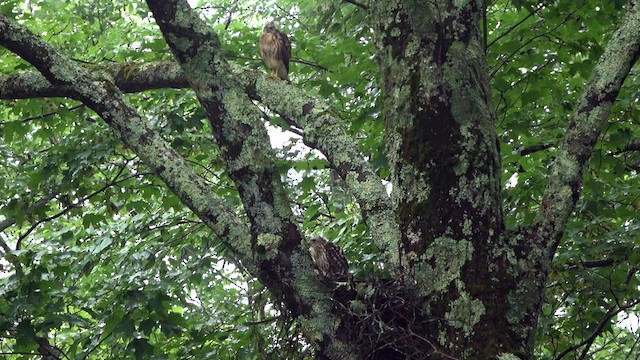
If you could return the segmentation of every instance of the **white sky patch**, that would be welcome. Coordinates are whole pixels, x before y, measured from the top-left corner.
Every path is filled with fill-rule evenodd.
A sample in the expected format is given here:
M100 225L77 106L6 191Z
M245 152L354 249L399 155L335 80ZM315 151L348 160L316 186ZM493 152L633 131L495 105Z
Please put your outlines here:
M616 325L619 327L628 329L629 331L636 332L640 329L640 317L635 313L630 313L622 312L619 316L619 320Z
M518 173L516 172L514 172L510 178L507 181L505 185L505 186L507 189L516 187L516 186L518 182Z
M276 149L281 149L290 143L292 138L296 139L300 139L300 136L292 132L288 131L283 131L281 128L267 124L266 127L270 140L271 146ZM294 149L304 153L309 151L307 147L298 142L294 147Z

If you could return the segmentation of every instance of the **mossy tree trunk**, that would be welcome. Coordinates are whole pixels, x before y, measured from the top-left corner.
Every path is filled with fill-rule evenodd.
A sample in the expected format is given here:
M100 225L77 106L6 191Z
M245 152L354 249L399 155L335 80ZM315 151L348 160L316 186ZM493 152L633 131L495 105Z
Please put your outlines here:
M500 161L483 40L479 25L481 1L438 1L432 2L392 1L372 3L371 20L374 26L384 94L384 111L389 158L392 166L393 199L402 234L401 261L404 270L416 285L415 291L423 300L419 308L428 310L421 314L429 324L422 335L448 355L460 358L489 358L502 353L512 353L527 357L530 331L521 332L520 324L510 323L508 294L513 289L518 272L505 242L500 196Z
M26 73L0 78L3 85L0 98L67 96L81 101L99 114L191 210L201 218L242 265L268 288L287 314L298 319L309 342L315 344L320 358L437 359L531 359L533 337L543 298L548 269L580 192L583 171L620 88L640 52L640 5L632 6L621 26L613 35L572 118L552 172L536 222L517 230L505 229L501 206L500 159L480 20L483 1L469 0L399 1L371 1L366 6L376 43L381 76L388 160L391 164L393 192L388 198L381 181L363 157L336 111L288 83L269 81L260 73L236 69L222 57L215 33L197 17L185 1L147 1L179 65L159 63L155 72L167 77L157 83L193 88L215 129L219 125L215 138L242 199L247 220L237 215L127 102L120 91L139 91L156 86L154 76L144 85L138 79L149 67L129 68L129 77L99 78L68 59L23 27L0 14L0 44L33 64L42 75ZM354 287L333 287L317 277L300 232L293 218L258 111L251 101L258 101L304 132L304 142L322 152L357 200L370 232L385 260L388 279L360 279ZM123 73L112 65L106 72Z
M609 44L574 115L558 160L553 168L538 218L533 225L516 230L506 230L501 206L500 157L492 104L481 18L484 10L482 0L438 0L429 2L413 1L369 2L370 22L374 30L384 98L384 115L388 157L391 162L393 190L392 200L402 235L399 246L401 268L408 280L405 285L413 285L410 296L419 300L415 305L424 324L421 335L433 348L435 357L486 359L511 355L526 359L532 356L534 331L544 296L545 283L551 261L581 190L582 172L622 83L638 56L638 5L633 8ZM623 54L618 62L615 54Z

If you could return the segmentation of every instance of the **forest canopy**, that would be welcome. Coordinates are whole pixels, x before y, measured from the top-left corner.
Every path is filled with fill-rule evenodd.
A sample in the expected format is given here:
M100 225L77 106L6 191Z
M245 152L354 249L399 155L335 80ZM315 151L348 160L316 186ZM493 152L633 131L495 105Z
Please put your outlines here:
M435 0L428 2L242 0L158 1L0 1L0 359L350 359L531 359L637 359L640 352L640 67L640 6L634 1ZM265 24L273 20L292 43L289 82L270 78L257 46ZM349 279L326 279L309 256L310 239L321 235L343 251L349 266Z

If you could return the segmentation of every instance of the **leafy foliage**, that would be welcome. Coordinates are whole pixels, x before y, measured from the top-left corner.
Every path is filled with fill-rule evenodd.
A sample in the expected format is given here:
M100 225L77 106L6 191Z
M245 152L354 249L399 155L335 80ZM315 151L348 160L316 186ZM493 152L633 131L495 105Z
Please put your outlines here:
M37 337L47 338L70 359L136 358L197 359L301 358L312 355L296 327L260 284L251 278L211 233L112 132L96 115L75 101L61 99L6 100L0 103L0 239L5 246L0 266L0 353L27 359L39 357ZM638 351L638 324L629 326L639 310L640 214L639 83L637 65L621 92L608 125L589 164L581 197L554 264L536 346L538 355L552 358L596 333L588 354L596 360ZM554 1L495 0L487 7L487 49L503 159L504 207L510 227L530 224L539 206L548 170L577 98L624 9L626 1ZM262 67L256 43L265 20L276 19L293 42L292 82L331 104L349 123L359 146L384 179L390 174L383 151L384 145L380 93L370 29L362 9L346 2L200 1L196 6L218 33L229 59L245 67ZM0 10L20 21L69 56L88 65L109 62L148 62L172 58L145 6L139 2L83 1L39 1L0 1ZM278 151L280 171L286 177L291 203L303 231L336 239L345 250L356 274L373 272L371 246L352 196L344 190L320 154L307 151L298 136L271 113L270 124L292 131ZM241 203L211 140L209 124L190 91L166 89L128 95L128 100L194 167L240 214ZM0 48L0 69L4 74L31 69L27 64Z
M569 2L560 1L552 4L497 1L489 9L489 55L504 166L503 181L507 184L504 191L505 206L510 226L526 225L531 222L539 206L546 181L547 169L552 162L575 104L575 98L584 88L588 77L620 15L625 1L602 2L594 1ZM629 150L640 134L637 115L639 86L637 65L619 96L611 117L586 171L583 193L555 260L538 339L540 356L552 358L594 334L599 323L605 319L606 328L597 345L604 348L592 358L610 358L622 353L637 339L638 319L634 316L627 318L628 314L638 310L637 300L640 295L637 271L640 234L637 218L640 209L638 179L639 152ZM617 320L627 320L624 326L616 326ZM619 308L636 303L629 309Z

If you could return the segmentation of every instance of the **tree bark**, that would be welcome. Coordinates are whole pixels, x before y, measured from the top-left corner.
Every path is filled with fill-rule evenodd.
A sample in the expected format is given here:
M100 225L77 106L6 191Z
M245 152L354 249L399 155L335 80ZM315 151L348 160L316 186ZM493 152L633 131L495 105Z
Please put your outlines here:
M393 200L402 234L400 259L416 288L411 292L422 300L417 308L429 310L420 314L429 325L421 335L443 353L458 358L486 359L508 354L523 358L532 357L533 334L544 296L544 287L550 263L581 190L582 172L623 81L638 58L638 6L633 7L610 42L569 127L562 150L553 168L539 218L531 228L520 231L505 230L500 197L500 161L483 42L479 25L483 2L442 0L425 3L414 1L370 2L370 20L374 31L384 93L384 110L389 159L392 167Z
M423 336L445 353L456 358L492 358L503 352L523 356L528 353L527 338L522 338L510 325L504 310L508 308L507 294L513 285L513 265L505 260L504 226L500 199L500 161L482 36L478 26L482 8L480 1L437 1L428 3L409 1L393 1L373 3L371 11L384 92L385 119L389 158L392 165L393 197L402 231L401 260L417 286L415 292L424 298L419 308L431 310L421 314L429 324Z
M400 1L372 1L364 5L374 32L381 77L388 156L391 165L393 193L389 198L381 181L363 157L339 116L321 101L283 82L273 83L257 73L234 68L222 57L217 37L183 1L147 1L178 63L108 66L114 80L98 77L61 55L37 37L0 13L0 43L34 65L40 73L0 75L0 99L63 95L82 101L118 132L124 141L214 232L253 276L259 279L283 305L283 311L299 320L310 343L316 344L319 358L442 359L531 359L533 336L543 300L546 277L554 254L580 193L583 171L622 84L640 53L640 6L634 5L608 44L577 107L551 173L538 218L529 228L505 229L501 206L500 161L483 39L479 25L483 1L470 0ZM338 287L319 281L290 208L258 110L250 100L257 100L303 131L306 144L323 152L339 176L354 193L370 232L392 271L390 278L360 280L351 287ZM213 127L217 146L222 150L229 174L239 189L248 223L244 223L126 101L121 91L140 91L151 88L189 86L194 90Z

